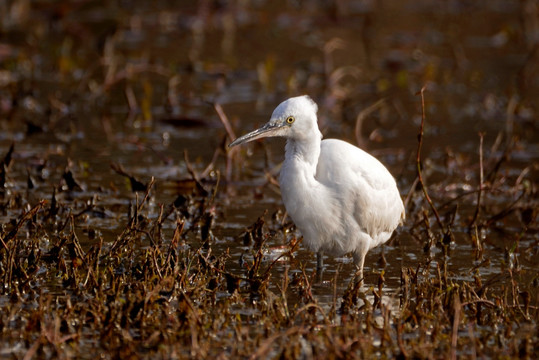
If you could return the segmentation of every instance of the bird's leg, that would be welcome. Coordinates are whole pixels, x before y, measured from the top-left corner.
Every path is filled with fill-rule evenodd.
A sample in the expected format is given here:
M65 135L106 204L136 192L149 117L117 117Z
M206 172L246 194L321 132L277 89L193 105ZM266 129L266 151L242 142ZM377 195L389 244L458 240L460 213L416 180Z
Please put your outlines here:
M317 269L318 271L322 270L323 266L323 256L322 252L318 251L316 255L317 255Z
M363 279L364 281L363 273L363 269L358 267L354 275L354 281L359 281L361 287L362 284L363 286Z
M316 253L317 259L317 265L316 269L317 277L317 282L321 282L322 278L323 270L323 253L320 251Z
M367 251L355 251L353 255L354 261L357 268L357 270L354 276L354 281L359 281L361 286L363 283L364 277L363 272L364 264Z

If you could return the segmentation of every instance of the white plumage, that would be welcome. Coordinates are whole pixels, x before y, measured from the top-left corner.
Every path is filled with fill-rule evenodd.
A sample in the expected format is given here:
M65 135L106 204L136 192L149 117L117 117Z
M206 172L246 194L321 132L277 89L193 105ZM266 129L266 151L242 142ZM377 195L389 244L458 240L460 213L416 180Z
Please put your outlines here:
M280 136L286 137L285 158L280 175L280 185L283 201L288 213L302 234L307 247L318 254L318 266L321 267L321 254L325 253L337 256L352 253L358 271L355 275L362 280L365 256L369 250L387 241L395 229L405 218L404 206L394 179L387 169L375 158L364 151L346 142L335 139L323 140L317 124L317 106L309 96L301 96L288 99L280 104L274 111L269 122L260 128L235 140L228 146L233 146L264 137Z

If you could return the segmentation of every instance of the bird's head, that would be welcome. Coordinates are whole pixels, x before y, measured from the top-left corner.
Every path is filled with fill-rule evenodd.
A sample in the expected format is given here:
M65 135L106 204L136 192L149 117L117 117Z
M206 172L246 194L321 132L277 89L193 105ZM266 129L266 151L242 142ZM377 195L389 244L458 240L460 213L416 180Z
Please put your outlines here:
M278 105L268 122L260 128L238 138L228 145L230 147L265 137L284 137L295 140L299 140L311 138L314 136L321 136L317 123L317 105L308 95L290 98Z

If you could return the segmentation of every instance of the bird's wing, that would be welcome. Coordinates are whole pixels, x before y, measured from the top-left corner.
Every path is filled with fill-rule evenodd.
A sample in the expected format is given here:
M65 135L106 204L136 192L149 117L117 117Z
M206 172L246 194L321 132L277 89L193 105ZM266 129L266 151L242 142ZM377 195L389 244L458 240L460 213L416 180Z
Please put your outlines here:
M384 242L404 218L404 207L394 179L385 166L372 156L360 149L344 141L332 139L322 140L320 157L318 163L316 176L318 181L335 190L335 196L340 199L343 211L353 215L360 228L376 240L383 234Z

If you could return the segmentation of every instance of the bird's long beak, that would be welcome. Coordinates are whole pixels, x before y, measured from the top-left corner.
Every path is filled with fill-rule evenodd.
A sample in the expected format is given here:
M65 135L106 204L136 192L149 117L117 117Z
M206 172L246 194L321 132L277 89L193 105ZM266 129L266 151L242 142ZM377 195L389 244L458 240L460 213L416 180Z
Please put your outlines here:
M227 146L232 147L238 145L255 140L261 138L275 136L279 136L279 131L282 127L282 124L274 123L267 123L260 128L238 138Z

